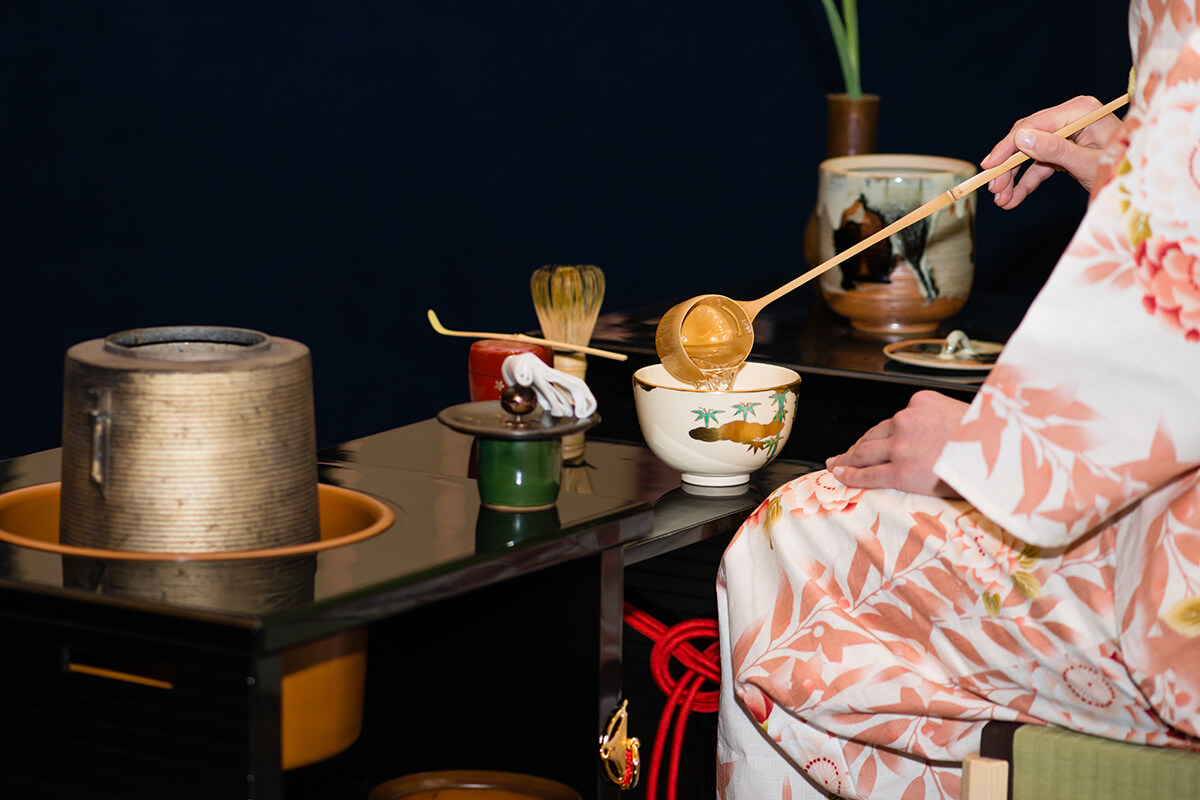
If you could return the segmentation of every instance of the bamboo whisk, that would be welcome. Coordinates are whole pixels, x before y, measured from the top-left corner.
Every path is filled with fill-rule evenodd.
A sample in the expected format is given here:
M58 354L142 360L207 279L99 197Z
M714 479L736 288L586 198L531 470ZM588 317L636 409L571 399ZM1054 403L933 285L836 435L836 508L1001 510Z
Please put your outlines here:
M531 278L531 289L534 306L544 338L557 340L577 345L587 345L591 338L605 291L605 281L603 271L594 265L547 265L534 271ZM554 367L583 379L586 371L586 360L583 354L555 351Z
M544 338L557 340L576 345L586 345L590 341L605 291L605 280L602 270L592 265L546 265L534 271L531 278L531 289L534 306ZM556 350L554 354L554 368L584 380L586 372L586 356L582 353ZM582 463L585 449L584 433L563 436L563 460L567 464Z

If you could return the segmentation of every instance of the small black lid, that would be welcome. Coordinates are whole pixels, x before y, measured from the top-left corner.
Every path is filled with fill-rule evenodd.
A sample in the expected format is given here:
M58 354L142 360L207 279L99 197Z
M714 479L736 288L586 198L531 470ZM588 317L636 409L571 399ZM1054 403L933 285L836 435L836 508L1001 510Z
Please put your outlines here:
M583 431L599 423L601 417L595 413L584 419L572 417L554 417L541 413L540 409L519 418L505 410L498 399L460 404L444 409L437 414L440 422L457 431L487 438L504 439L549 439Z

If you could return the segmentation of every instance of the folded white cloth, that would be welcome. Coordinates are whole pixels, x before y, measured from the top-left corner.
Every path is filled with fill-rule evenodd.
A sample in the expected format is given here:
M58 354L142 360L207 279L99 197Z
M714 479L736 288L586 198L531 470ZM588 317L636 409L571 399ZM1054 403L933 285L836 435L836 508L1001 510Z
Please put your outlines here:
M584 381L579 378L552 368L532 353L521 353L507 357L502 364L501 373L505 383L511 386L524 386L533 388L543 411L557 417L573 416L581 419L589 417L596 411L597 405L594 396Z

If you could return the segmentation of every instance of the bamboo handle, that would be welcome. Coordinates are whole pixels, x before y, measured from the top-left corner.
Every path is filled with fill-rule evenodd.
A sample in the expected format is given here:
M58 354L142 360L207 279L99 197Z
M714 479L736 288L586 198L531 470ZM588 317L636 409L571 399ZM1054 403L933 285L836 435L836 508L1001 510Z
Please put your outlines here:
M744 301L742 305L752 319L763 307L842 262L969 194L998 176L1018 166L1030 157L1024 153L1018 152L996 167L986 170L959 184L867 238L799 276L788 283L756 301ZM1054 134L1065 138L1074 134L1108 114L1124 106L1129 100L1129 94L1120 97L1059 129Z
M484 332L456 331L448 329L443 326L433 310L429 309L426 314L434 330L443 335L454 337L460 337L480 339L501 339L548 346L552 349L583 353L620 361L627 361L628 355L581 345L519 334L505 334Z

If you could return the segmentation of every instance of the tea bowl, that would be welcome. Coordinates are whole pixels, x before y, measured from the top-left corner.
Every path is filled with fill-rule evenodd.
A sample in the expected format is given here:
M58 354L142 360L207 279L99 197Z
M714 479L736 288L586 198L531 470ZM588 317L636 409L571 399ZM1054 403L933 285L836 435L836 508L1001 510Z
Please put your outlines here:
M656 457L679 472L684 483L702 486L734 486L748 482L751 474L767 464L780 453L793 428L800 375L787 367L748 361L741 367L730 389L702 389L673 377L661 363L637 369L632 379L637 417L644 440Z

